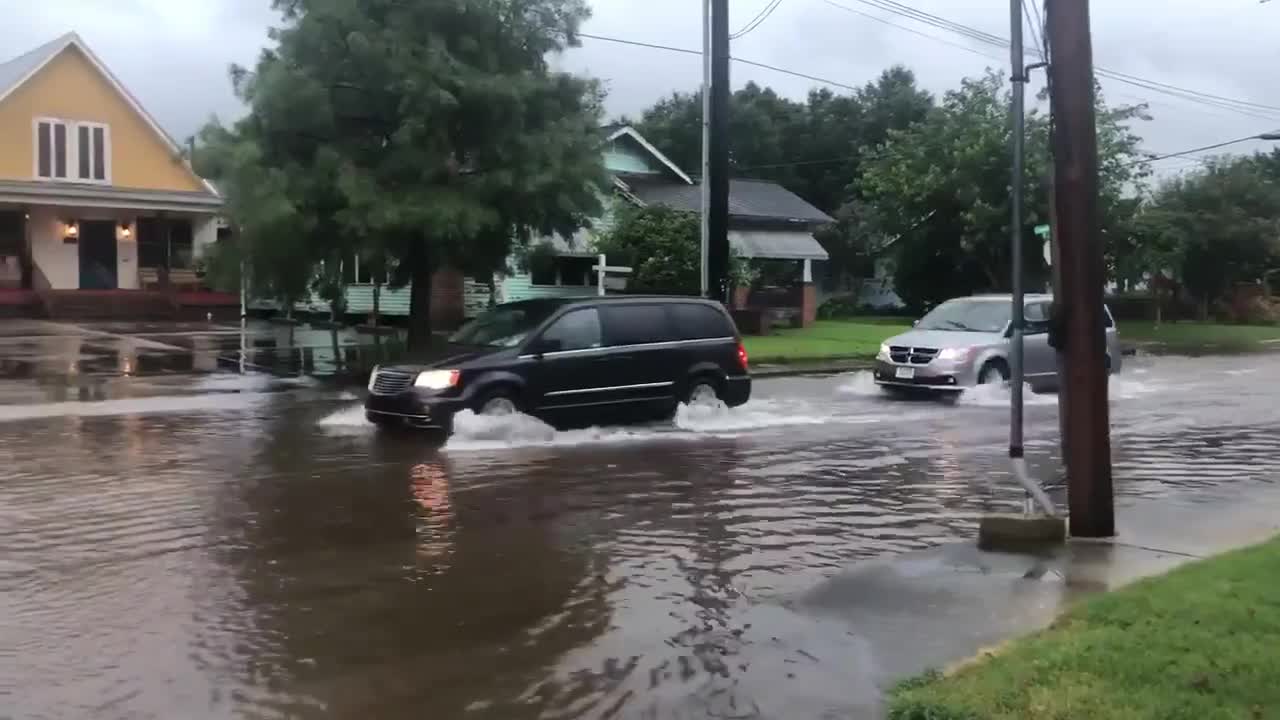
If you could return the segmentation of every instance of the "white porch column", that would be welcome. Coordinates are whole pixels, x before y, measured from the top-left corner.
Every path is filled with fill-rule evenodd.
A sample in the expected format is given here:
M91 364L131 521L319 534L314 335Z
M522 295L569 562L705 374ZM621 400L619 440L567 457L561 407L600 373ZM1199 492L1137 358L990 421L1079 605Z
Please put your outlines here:
M802 281L805 283L809 283L813 282L812 277L812 263L811 259L805 259L803 262L803 268Z

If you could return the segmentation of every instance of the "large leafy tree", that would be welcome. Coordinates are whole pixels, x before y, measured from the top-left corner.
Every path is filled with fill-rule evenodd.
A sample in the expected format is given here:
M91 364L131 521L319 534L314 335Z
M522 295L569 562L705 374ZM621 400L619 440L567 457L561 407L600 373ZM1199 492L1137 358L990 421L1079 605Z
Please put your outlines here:
M957 295L1008 289L1011 272L1009 252L1010 131L1008 89L1000 76L991 71L983 77L964 80L960 88L949 93L924 121L905 130L893 131L865 167L859 184L863 200L876 205L880 233L893 239L896 292L910 305L919 307ZM1128 128L1129 121L1144 116L1141 107L1108 108L1099 95L1097 103L1102 221L1104 234L1127 235L1133 206L1123 201L1144 173L1140 163L1136 163L1138 138ZM1024 226L1020 229L1028 250L1040 246L1031 229L1048 220L1049 186L1049 121L1034 109L1027 114ZM1026 252L1024 271L1030 278L1045 277L1040 252Z
M1201 171L1167 181L1154 192L1137 225L1139 244L1152 259L1150 273L1172 270L1184 287L1198 300L1203 314L1211 302L1224 296L1234 283L1259 281L1267 271L1280 265L1280 185L1272 168L1278 156L1258 154L1252 157L1220 158L1208 162Z
M914 73L897 65L858 91L840 95L828 89L813 90L804 102L790 100L765 87L750 82L731 96L729 131L732 170L737 174L776 181L825 211L833 213L850 199L849 184L857 178L864 151L884 141L890 131L903 129L923 119L933 104L932 96L916 87ZM688 169L701 168L702 93L676 93L645 110L637 128L677 164Z
M221 177L232 189L232 207L247 230L245 238L258 262L285 266L261 274L281 278L313 273L319 262L361 254L393 260L397 283L412 282L410 348L429 342L431 278L435 270L447 265L474 271L493 270L518 242L550 233L570 235L599 213L599 196L606 183L600 152L601 90L596 82L549 69L547 56L577 42L577 30L588 14L584 0L448 0L427 3L398 0L273 0L284 22L270 33L276 45L263 53L253 71L234 69L237 91L250 108L250 115L230 129L209 128ZM266 250L286 232L292 235L284 250ZM254 188L256 178L271 181L267 188Z

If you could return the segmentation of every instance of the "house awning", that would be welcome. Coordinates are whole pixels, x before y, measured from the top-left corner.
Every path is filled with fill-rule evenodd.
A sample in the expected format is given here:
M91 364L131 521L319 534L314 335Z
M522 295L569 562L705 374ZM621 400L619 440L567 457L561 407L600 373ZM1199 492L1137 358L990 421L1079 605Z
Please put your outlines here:
M728 235L729 243L737 256L748 258L805 260L827 260L829 255L811 233L799 231L749 230L729 230Z

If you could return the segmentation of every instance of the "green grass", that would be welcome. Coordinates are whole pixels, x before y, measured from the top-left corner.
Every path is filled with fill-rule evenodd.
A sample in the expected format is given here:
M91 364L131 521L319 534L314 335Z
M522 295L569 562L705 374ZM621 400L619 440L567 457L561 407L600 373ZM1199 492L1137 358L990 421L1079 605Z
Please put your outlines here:
M1280 340L1280 326L1231 325L1206 322L1193 322L1184 321L1176 323L1163 323L1159 326L1149 322L1123 322L1119 324L1120 337L1124 341L1155 345L1170 351L1250 351L1264 349L1268 340ZM1280 350L1280 343L1275 343L1276 348Z
M1079 604L1043 632L1013 642L985 658L945 676L933 673L904 683L890 693L890 720L1074 720L1198 720L1214 718L1280 718L1280 683L1275 682L1280 653L1280 537L1266 543L1187 566Z
M801 362L829 359L873 359L884 339L910 329L910 322L903 318L868 317L849 320L819 320L810 328L780 330L770 336L748 336L743 340L752 362L773 363Z

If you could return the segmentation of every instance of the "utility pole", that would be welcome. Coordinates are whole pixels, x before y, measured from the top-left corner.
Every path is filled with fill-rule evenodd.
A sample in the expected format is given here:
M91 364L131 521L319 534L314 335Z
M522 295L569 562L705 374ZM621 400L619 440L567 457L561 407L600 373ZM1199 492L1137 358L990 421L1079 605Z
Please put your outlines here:
M1065 452L1068 475L1070 533L1077 537L1109 537L1115 535L1103 299L1104 269L1098 210L1098 165L1091 42L1088 0L1051 0L1046 7L1047 34L1052 54L1050 71L1053 120L1055 246L1060 259L1056 303L1062 334Z
M702 59L703 71L702 94L702 150L700 179L701 197L700 294L704 297L709 297L709 279L708 275L709 245L710 186L708 181L709 177L710 139L710 110L711 60L712 0L702 0L703 9L702 28L703 50Z
M728 123L730 88L729 60L730 54L728 0L711 0L711 78L709 114L708 170L703 182L709 186L708 223L708 296L728 304L730 300L727 296L729 256L728 232L729 198L729 150Z

